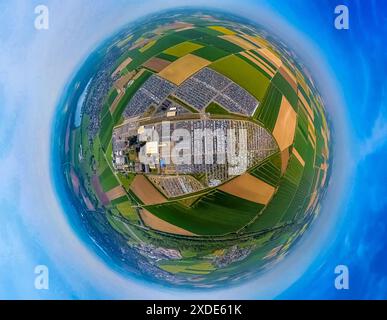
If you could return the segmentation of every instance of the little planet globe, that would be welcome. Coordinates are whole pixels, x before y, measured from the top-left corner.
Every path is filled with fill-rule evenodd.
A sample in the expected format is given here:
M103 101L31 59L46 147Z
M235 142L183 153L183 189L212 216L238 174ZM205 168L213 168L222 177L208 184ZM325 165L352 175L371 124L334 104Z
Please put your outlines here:
M222 12L186 9L165 11L131 23L102 43L85 61L67 87L59 107L60 129L55 131L62 188L62 200L70 204L78 222L102 256L124 274L173 287L210 288L240 284L271 268L286 256L319 214L329 181L331 164L331 135L323 101L309 73L286 44L260 26L246 19Z

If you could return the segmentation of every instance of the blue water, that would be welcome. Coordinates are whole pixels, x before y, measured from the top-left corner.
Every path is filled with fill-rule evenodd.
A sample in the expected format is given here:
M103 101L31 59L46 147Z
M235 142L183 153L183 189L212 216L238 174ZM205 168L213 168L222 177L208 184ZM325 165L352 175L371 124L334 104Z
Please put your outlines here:
M82 117L82 108L88 92L89 87L91 83L92 79L90 79L82 93L78 100L77 105L77 106L74 118L74 125L75 127L79 127L81 123Z

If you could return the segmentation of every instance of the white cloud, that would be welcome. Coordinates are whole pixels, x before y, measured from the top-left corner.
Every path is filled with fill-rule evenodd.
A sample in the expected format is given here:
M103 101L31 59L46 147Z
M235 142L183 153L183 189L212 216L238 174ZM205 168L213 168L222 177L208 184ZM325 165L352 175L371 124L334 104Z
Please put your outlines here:
M387 114L386 116L387 108L385 108L386 101L383 97L384 104L379 114L374 123L370 136L363 141L360 146L360 160L364 160L367 156L371 155L386 145L387 141Z

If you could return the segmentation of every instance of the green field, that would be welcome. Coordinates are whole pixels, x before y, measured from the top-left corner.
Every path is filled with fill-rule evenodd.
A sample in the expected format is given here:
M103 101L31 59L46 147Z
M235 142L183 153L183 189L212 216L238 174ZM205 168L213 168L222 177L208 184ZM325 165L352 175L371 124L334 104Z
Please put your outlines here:
M116 64L117 68L120 63L122 63L126 58L131 57L132 61L128 64L124 70L127 72L134 70L140 66L150 58L159 54L165 50L187 40L182 37L175 34L171 34L163 37L158 40L149 48L146 51L142 52L138 49L135 49L125 54L120 58Z
M99 178L101 184L104 192L106 192L117 186L119 186L119 182L117 180L110 167L106 167L104 171L102 173Z
M306 93L302 86L300 85L298 85L298 89L301 93L307 102L307 103L311 104L309 103L311 102L309 97Z
M195 40L201 38L206 35L208 35L208 33L204 32L204 28L191 28L193 29L188 29L181 31L178 32L179 37L181 37L187 40L191 40L189 41Z
M116 89L114 88L112 89L111 89L102 107L101 114L101 118L102 120L109 111L110 114L109 109L110 107L113 102L118 95L118 93Z
M113 156L112 143L111 140L107 148L105 153L106 159L108 163L113 163Z
M287 80L286 80L278 71L272 80L272 84L276 86L281 93L285 96L296 112L298 111L298 96L297 94Z
M104 116L109 112L110 114L109 110L110 106L107 101L103 104L101 111L101 119L105 117Z
M262 205L239 198L220 191L215 191L206 195L189 208L177 202L172 202L159 205L146 206L147 209L158 217L170 223L199 235L219 235L234 232L241 228L254 218L254 216L264 207Z
M268 130L272 132L275 126L276 121L278 116L282 99L282 95L276 87L271 84L266 93L265 97L263 101L257 109L253 117L253 118L258 120L265 125Z
M194 275L202 275L207 274L215 270L215 268L209 261L205 261L190 259L185 259L183 260L162 262L159 264L160 268L166 271L173 273L184 273Z
M261 73L270 80L273 78L264 70L255 63L249 59L244 56L240 54L236 54L236 56L243 60L259 71Z
M303 173L303 169L304 169L296 157L292 155L289 160L289 164L284 176L281 179L278 190L271 201L256 220L252 224L248 226L247 231L260 231L277 225L287 213L288 209L290 206L298 189ZM290 212L289 216L293 216Z
M271 201L256 220L250 225L246 229L246 231L251 232L256 232L261 231L272 228L279 225L278 223L281 219L284 213L287 209L297 189L297 186L293 184L286 179L282 179L279 186L278 190Z
M167 54L163 52L156 56L156 57L164 60L172 62L177 60L178 58L178 57Z
M211 35L213 36L217 36L222 35L224 34L219 31L212 29L208 28L208 26L205 27L199 27L198 30L199 30L205 34Z
M234 55L232 55L215 62L210 65L211 68L221 73L226 76L245 89L249 92L260 101L262 101L269 86L270 82L266 77L255 68L248 63Z
M298 185L302 177L303 172L304 168L299 161L294 155L292 155L289 160L285 175L284 175L286 179L296 185Z
M122 216L132 222L136 222L140 220L139 219L136 211L133 207L131 203L129 201L125 201L116 205L117 210L119 211Z
M298 117L298 127L297 125L294 141L294 146L297 150L306 163L314 164L314 157L315 151L311 143L308 138L308 129L306 116L301 108Z
M143 53L142 56L147 59L156 55L167 49L185 41L185 40L181 35L177 34L169 34L171 35L166 35L157 40L155 44Z
M203 47L203 46L189 41L185 41L187 42L184 42L169 48L162 52L168 55L172 55L177 57L181 57L186 55L190 53Z
M257 167L253 169L250 173L259 179L275 187L278 185L280 179L281 173L281 162L280 153L277 153L266 160L261 164Z
M135 208L134 208L132 203L130 200L127 195L125 195L111 201L111 203L112 209L117 211L120 215L131 222L132 222L136 223L140 221L137 213Z
M114 216L120 215L119 214L116 209L112 209L111 212L112 210L113 215L110 213L106 214L106 216L111 226L119 233L125 236L129 241L129 238L131 242L139 242L140 240L136 233L135 234L136 229L134 228L129 224L123 222L118 218Z
M308 122L306 112L300 107L299 112L298 124L294 141L294 146L305 161L305 166L303 169L301 180L299 177L300 169L298 164L289 165L287 172L288 177L290 178L294 176L296 180L300 179L297 191L289 207L286 211L281 219L281 222L292 222L295 218L299 219L305 212L305 210L309 202L312 186L316 184L316 179L319 177L318 172L315 172L314 164L315 160L314 158L315 152L308 138Z
M203 35L200 39L197 39L197 42L201 43L204 45L210 45L230 53L231 54L240 52L245 50L244 49L228 41L223 39L216 36L207 35Z
M125 195L123 196L122 196L111 201L111 204L114 206L124 203L128 201L128 197Z
M225 109L218 104L214 102L211 102L205 110L205 112L207 112L211 114L218 115L229 115L230 113Z
M107 112L101 122L101 124L99 136L103 150L107 150L108 146L110 142L113 130L114 123L113 122L112 115L111 117L110 112Z
M197 56L201 57L208 60L212 62L220 59L230 54L230 53L214 46L210 45L194 51L192 53Z
M128 191L131 184L135 177L135 174L131 174L131 173L125 175L121 173L120 173L116 175L118 176L118 178L120 181L123 187Z
M281 219L281 223L286 222L291 222L299 213L304 212L303 208L305 203L308 203L307 199L309 198L310 192L312 186L313 178L313 169L311 165L308 171L307 168L304 168L304 172L296 193L291 204Z
M112 89L108 96L107 102L109 105L110 106L113 102L117 96L118 94L117 90L114 87L113 91Z

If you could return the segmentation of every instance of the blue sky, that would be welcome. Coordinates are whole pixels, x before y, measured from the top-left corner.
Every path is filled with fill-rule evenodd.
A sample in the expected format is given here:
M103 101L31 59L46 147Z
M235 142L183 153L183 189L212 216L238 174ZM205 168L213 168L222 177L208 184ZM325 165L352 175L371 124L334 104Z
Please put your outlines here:
M53 189L50 167L50 148L52 121L59 98L65 85L88 54L104 39L126 23L147 13L165 8L193 3L189 1L118 1L67 1L22 1L0 2L0 177L0 298L207 298L209 293L172 290L124 277L116 272L85 244L69 223ZM282 263L251 283L234 288L214 292L213 298L386 298L387 275L386 220L386 173L384 161L387 155L386 82L384 77L387 73L385 50L383 42L386 37L386 6L383 1L339 1L348 4L350 11L350 30L338 31L333 26L335 1L244 1L240 0L204 1L198 0L194 5L224 8L257 21L278 35L294 50L309 68L324 98L335 129L335 167L327 203L319 219L297 247ZM348 264L350 272L350 291L336 291L333 285L334 267L339 264ZM50 30L37 32L34 27L34 6L42 3L48 5L50 12ZM34 266L44 264L50 268L50 289L45 291L34 290Z

